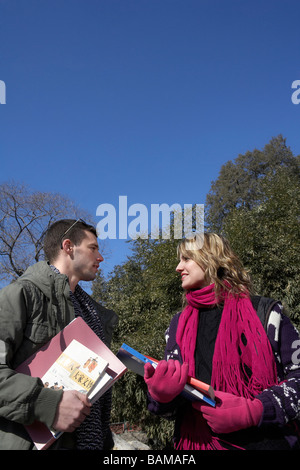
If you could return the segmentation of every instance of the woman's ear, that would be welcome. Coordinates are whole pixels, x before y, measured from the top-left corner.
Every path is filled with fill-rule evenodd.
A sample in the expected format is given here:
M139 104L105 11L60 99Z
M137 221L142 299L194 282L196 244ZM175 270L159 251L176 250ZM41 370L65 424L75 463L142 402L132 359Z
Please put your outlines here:
M226 271L227 270L223 267L219 267L217 271L217 276L219 279L223 279L225 275Z

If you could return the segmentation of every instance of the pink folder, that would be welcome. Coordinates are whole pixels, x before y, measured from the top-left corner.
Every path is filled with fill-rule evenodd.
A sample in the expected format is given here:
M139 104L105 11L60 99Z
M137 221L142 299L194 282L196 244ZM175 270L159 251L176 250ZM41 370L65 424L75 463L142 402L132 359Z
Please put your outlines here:
M114 379L110 382L110 386L116 381L125 373L127 369L124 365L99 338L84 321L81 317L78 317L68 325L39 350L20 365L16 370L17 372L36 377L42 378L56 360L71 342L74 339L87 347L104 359L109 362L106 372ZM25 427L38 450L46 449L57 439L45 424L36 421L31 425Z

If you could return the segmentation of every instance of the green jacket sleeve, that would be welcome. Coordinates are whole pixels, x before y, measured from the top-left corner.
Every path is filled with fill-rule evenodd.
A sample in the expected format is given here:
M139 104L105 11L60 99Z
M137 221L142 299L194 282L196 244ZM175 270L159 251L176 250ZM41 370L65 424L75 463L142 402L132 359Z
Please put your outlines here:
M28 311L33 308L28 299L28 294L25 292L21 283L16 282L0 290L0 416L5 418L25 425L31 423L35 420L39 420L49 426L51 426L53 422L58 404L63 392L44 388L41 379L14 372L18 364L16 361L20 363L29 356L30 344L35 338L29 338L25 335L28 319L32 312Z

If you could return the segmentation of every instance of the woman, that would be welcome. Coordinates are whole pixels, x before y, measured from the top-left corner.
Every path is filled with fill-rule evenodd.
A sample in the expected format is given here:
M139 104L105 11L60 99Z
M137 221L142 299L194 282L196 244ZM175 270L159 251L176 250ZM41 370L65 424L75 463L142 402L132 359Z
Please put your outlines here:
M145 378L149 394L149 411L175 420L174 448L181 450L230 449L300 449L296 425L300 410L300 345L299 334L288 318L283 313L281 303L258 297L250 296L251 284L249 275L225 239L215 234L206 233L189 240L183 240L178 247L179 263L176 270L181 276L185 297L184 310L174 316L166 333L167 342L164 360L155 369L148 363L145 367ZM189 402L180 395L188 374L214 386L217 406L213 407L201 401ZM267 309L270 304L265 328L260 317ZM264 308L257 308L258 301Z

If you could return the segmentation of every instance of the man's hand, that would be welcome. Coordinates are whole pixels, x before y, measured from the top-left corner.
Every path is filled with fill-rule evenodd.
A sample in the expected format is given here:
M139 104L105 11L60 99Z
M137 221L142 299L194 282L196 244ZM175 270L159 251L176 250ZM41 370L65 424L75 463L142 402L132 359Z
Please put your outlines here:
M90 413L91 404L86 395L77 391L64 391L62 397L62 398L58 405L56 413L52 426L55 430L65 432L73 432L84 420Z

